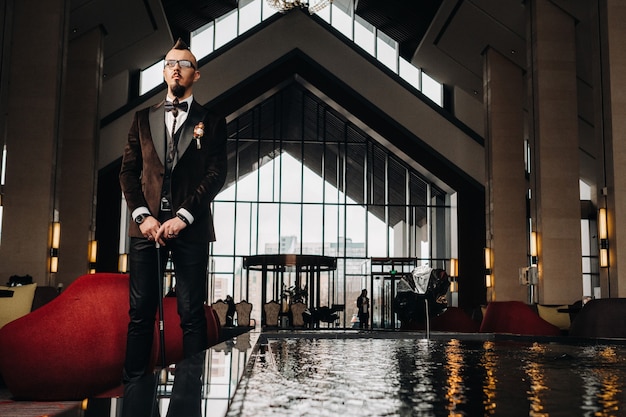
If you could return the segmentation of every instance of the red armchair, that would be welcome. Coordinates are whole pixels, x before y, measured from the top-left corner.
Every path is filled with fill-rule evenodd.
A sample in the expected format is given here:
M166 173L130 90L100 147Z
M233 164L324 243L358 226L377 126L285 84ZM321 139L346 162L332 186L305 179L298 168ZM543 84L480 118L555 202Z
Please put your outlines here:
M487 306L480 328L480 332L495 333L506 333L524 335L559 336L561 334L560 329L540 317L531 307L524 303L519 301L501 301L499 302L490 302Z
M128 317L128 274L98 273L79 277L64 292L44 306L0 328L0 374L15 399L44 400L78 400L97 395L120 385L125 352ZM182 333L176 309L175 297L164 301L165 342L167 363L174 363L182 358ZM207 322L211 346L219 341L219 328L211 308L206 305ZM151 363L157 364L159 344L158 323L157 321Z

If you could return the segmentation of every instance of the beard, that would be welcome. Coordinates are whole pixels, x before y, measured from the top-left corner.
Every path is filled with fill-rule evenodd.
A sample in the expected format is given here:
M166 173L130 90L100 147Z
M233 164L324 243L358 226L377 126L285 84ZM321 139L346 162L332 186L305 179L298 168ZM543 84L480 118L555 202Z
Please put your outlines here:
M176 97L179 98L183 96L184 95L186 91L186 87L183 86L177 83L175 85L171 87L172 94Z

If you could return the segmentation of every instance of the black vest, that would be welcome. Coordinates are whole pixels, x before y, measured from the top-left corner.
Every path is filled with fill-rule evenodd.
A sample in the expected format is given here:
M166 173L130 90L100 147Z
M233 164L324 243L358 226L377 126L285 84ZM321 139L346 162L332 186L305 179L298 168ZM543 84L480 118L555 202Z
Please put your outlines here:
M172 172L174 161L178 156L177 147L182 129L182 125L173 136L173 145L169 138L170 136L166 128L165 137L165 171L161 193L161 204L159 216L160 220L167 219L173 217L171 182ZM171 145L173 148L169 149Z

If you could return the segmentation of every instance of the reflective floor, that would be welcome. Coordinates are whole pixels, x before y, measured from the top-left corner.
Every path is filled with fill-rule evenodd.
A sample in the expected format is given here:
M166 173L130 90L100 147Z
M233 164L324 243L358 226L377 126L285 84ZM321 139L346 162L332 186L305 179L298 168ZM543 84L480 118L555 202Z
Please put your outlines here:
M521 339L503 340L489 339L479 340L404 338L396 333L393 338L361 338L277 337L270 339L254 358L256 362L250 373L244 376L227 416L455 416L626 416L626 346L610 344L567 345L550 341L534 342Z
M568 344L545 338L533 341L527 338L503 337L486 334L434 334L428 340L423 333L347 331L260 332L255 331L238 336L176 366L154 374L127 390L123 397L91 399L83 407L57 415L64 417L131 417L290 416L540 416L626 416L626 345L619 343Z
M231 340L219 344L196 356L149 375L131 386L126 387L124 392L110 398L95 398L87 400L79 406L58 415L56 417L149 417L164 416L179 417L224 416L240 379L246 368L260 333L252 331L237 336Z

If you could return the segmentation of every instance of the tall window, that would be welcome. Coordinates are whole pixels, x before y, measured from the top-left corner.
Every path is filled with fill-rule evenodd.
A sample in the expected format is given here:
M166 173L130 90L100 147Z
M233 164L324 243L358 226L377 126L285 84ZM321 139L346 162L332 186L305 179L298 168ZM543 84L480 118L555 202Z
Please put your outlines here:
M338 266L332 288L322 289L328 304L345 304L348 321L352 314L352 305L369 280L371 257L413 257L434 267L442 267L449 256L452 242L450 196L425 178L298 84L295 83L229 123L229 177L226 185L214 202L217 241L212 246L210 302L233 294L236 299L246 299L259 307L254 309L260 317L260 278L253 274L251 280L242 266L244 256L263 254L312 254L336 257Z
M591 187L583 181L579 179L579 188L582 212L581 224L582 266L583 296L590 296L596 298L609 295L601 293L600 274L599 249L600 243L598 234L597 208L592 202L591 191Z

